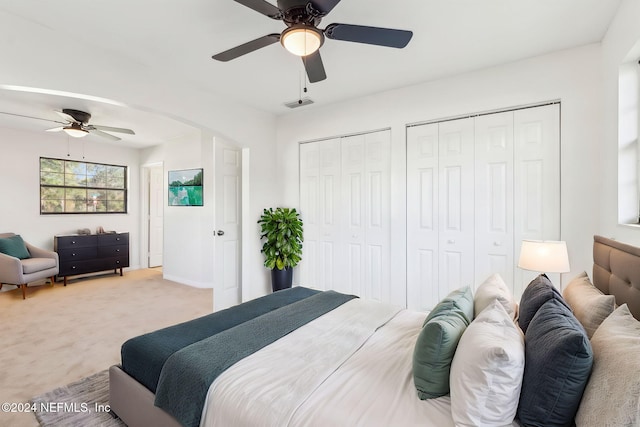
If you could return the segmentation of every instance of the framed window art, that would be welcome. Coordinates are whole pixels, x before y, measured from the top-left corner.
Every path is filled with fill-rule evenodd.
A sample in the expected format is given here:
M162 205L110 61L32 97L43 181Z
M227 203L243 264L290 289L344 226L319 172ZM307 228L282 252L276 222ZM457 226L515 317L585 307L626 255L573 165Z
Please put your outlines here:
M168 206L203 206L203 169L197 169L177 170L168 172Z

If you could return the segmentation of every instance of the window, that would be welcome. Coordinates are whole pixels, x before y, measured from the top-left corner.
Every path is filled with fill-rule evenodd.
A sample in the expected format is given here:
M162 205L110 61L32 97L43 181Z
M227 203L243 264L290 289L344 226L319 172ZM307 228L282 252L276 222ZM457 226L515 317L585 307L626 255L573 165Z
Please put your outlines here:
M127 213L127 166L119 166L41 157L40 162L40 214L77 214L100 213Z
M640 101L640 67L637 54L640 50L640 41L637 47L631 52L632 59L621 64L619 70L618 117L618 223L623 224L640 224Z

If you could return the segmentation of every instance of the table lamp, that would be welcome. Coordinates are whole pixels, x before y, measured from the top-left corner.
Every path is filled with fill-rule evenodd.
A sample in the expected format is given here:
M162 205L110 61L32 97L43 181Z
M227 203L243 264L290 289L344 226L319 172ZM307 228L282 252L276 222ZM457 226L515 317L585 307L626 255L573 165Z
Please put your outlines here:
M523 240L522 242L519 260L518 267L524 269L544 273L566 273L570 271L566 242L562 241L549 241Z

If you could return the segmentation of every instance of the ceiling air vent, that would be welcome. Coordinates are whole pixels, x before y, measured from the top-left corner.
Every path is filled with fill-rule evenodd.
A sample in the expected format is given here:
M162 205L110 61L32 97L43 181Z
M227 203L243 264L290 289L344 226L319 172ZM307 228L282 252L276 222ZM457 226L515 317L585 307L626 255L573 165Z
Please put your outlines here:
M307 105L314 103L314 101L308 97L306 97L301 99L285 103L284 105L288 107L289 108L295 108Z

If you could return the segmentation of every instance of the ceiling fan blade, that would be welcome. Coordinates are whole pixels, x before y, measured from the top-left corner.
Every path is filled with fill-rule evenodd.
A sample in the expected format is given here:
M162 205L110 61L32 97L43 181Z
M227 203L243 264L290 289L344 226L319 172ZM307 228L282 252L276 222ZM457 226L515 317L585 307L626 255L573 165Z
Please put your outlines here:
M304 66L306 70L308 78L310 83L318 82L326 79L326 75L322 60L320 54L319 50L311 54L302 58Z
M397 48L404 48L411 39L413 34L411 31L374 27L335 23L328 25L324 31L325 36L330 39L355 42Z
M273 33L248 42L225 51L212 56L213 59L225 62L239 57L277 42L280 40L280 34Z
M62 122L55 120L47 119L36 117L25 115L12 113L6 112L0 112L0 114L2 114L12 116L27 118L45 121L62 124L66 124L66 122Z
M92 130L98 130L110 132L115 132L124 133L132 135L136 135L134 131L130 129L113 127L98 125L89 125L88 127L87 125L87 130L91 131Z
M58 132L63 130L64 128L65 127L61 126L59 127L48 129L45 131L52 132Z
M264 0L235 0L236 2L241 4L258 12L273 19L281 20L282 18L281 10L269 3Z
M122 139L97 129L93 128L87 128L88 132L95 135L109 139L113 141L118 141Z
M327 15L340 1L341 0L312 0L311 2L314 8L319 11L322 12L323 16Z
M76 123L80 124L81 123L72 116L64 112L55 110L55 114L56 113L62 118L67 121L71 123Z

